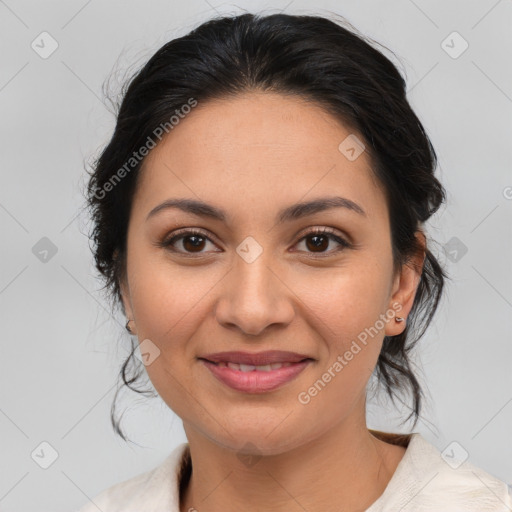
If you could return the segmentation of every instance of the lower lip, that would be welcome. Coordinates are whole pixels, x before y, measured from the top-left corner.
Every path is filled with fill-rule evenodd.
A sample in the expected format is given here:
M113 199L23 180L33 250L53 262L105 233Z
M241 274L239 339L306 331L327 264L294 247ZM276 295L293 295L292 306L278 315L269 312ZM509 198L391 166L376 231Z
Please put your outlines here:
M229 367L220 367L209 361L205 360L201 360L208 369L221 381L230 387L236 390L249 393L262 393L274 390L280 387L293 379L309 365L313 361L307 360L302 362L294 363L289 366L269 371L260 371L256 370L248 372L243 372L239 370L235 370Z

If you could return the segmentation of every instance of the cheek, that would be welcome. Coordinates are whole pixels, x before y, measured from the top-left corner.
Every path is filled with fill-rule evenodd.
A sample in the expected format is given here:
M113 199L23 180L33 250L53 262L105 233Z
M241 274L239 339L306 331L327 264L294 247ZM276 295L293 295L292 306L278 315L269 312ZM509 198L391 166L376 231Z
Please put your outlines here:
M215 284L217 280L211 271L202 271L197 267L182 267L178 268L169 263L161 260L143 264L134 259L131 271L130 283L132 300L139 338L153 338L160 343L170 339L181 340L193 326L199 310L207 300L206 294Z
M320 272L314 275L297 276L293 279L294 285L294 292L305 306L304 313L316 320L316 327L325 338L333 340L329 345L342 349L351 339L355 339L362 332L376 325L377 321L386 310L389 299L388 292L391 266L369 259L365 261L361 257L357 262L354 257L354 261L340 269L335 269L324 273ZM378 330L383 331L381 321L377 325Z
M198 383L191 381L191 370L198 347L190 341L197 330L198 318L205 314L204 310L207 298L204 294L214 285L194 274L194 268L175 270L169 263L155 262L151 264L135 265L135 259L131 271L130 285L132 294L132 302L137 328L137 337L142 344L147 338L156 345L158 355L145 369L155 389L170 409L185 420L190 412L190 394Z
M374 261L365 262L361 260L335 273L331 272L322 277L319 273L316 279L310 278L296 281L298 286L297 293L303 303L307 306L304 310L311 322L318 340L317 345L323 347L322 356L316 374L323 383L328 383L322 392L323 396L319 401L334 399L338 407L343 408L363 391L376 365L381 350L385 326L385 315L388 298L388 269Z

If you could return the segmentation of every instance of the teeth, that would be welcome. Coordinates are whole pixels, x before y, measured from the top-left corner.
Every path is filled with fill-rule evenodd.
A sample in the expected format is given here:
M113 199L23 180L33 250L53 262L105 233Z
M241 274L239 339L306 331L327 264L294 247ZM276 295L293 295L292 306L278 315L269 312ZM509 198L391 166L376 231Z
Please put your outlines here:
M240 371L245 372L249 372L255 370L257 367L253 365L241 364L239 366Z
M245 372L258 371L268 372L272 370L276 370L282 367L287 367L293 364L289 362L281 363L273 363L266 365L258 365L260 366L245 364L241 364L229 362L220 362L216 364L221 367L228 367L234 370Z

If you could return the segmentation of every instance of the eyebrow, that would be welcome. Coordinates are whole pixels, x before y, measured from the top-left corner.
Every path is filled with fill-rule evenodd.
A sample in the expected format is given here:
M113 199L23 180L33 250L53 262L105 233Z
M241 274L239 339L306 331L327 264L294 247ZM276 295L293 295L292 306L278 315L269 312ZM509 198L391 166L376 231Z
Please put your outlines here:
M343 208L366 217L366 213L360 205L349 199L338 196L320 198L306 202L303 202L291 205L278 212L276 219L277 224L293 221L320 212L335 208ZM181 210L187 213L220 221L225 222L228 216L224 211L214 206L198 200L190 199L168 199L151 210L147 216L146 221L159 212L167 209L174 208Z

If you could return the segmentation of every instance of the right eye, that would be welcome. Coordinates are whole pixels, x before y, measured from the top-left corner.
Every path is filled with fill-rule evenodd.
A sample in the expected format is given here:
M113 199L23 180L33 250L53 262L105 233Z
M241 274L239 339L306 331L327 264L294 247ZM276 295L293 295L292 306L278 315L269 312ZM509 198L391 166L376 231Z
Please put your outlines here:
M213 243L202 231L194 229L188 229L179 231L169 238L158 244L176 253L185 254L203 254L202 250L204 247L206 240L213 244ZM175 245L177 242L181 243L182 250L176 249Z

